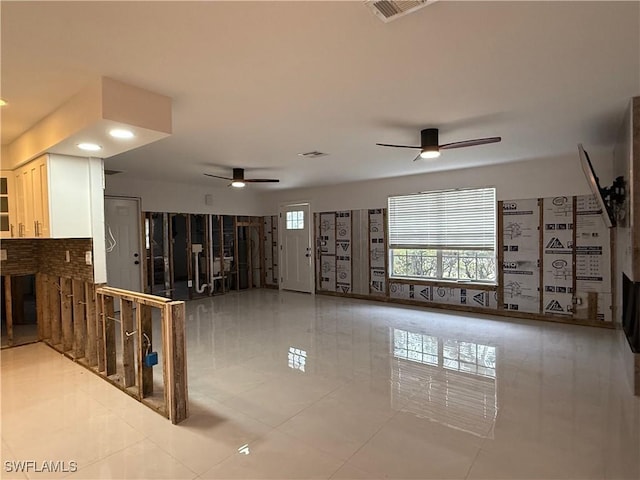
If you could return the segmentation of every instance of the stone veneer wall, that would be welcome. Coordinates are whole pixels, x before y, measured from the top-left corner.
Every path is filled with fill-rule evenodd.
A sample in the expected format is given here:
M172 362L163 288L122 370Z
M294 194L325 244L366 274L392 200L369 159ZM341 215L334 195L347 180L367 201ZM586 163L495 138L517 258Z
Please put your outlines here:
M25 275L38 273L44 273L50 275L75 279L89 282L93 282L93 266L86 263L84 253L93 251L92 239L6 239L1 242L0 248L7 251L7 260L3 260L0 265L2 275ZM69 262L66 262L66 254L69 250Z

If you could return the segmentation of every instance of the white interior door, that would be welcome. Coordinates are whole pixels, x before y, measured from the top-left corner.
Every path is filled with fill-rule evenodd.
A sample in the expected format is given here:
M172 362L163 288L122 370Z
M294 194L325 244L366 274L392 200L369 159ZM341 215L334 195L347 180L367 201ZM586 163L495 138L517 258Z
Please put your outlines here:
M109 286L138 292L142 292L142 256L140 228L140 207L138 199L131 198L105 197L105 230L106 240L107 282Z
M311 224L310 205L307 203L284 205L280 210L280 254L281 274L280 288L290 290L312 293L313 289L313 251L311 243Z

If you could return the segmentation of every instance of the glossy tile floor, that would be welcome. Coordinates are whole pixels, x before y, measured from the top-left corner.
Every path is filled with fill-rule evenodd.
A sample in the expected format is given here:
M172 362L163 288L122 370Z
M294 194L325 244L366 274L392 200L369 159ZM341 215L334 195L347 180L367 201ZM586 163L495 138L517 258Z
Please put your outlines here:
M187 325L191 418L177 427L42 343L1 351L2 478L144 478L148 479L217 478L336 478L603 479L640 478L640 399L633 397L622 373L614 331L539 322L512 321L354 300L263 290L255 290L187 303ZM45 461L78 462L76 473L7 473L6 460L34 460L41 470Z

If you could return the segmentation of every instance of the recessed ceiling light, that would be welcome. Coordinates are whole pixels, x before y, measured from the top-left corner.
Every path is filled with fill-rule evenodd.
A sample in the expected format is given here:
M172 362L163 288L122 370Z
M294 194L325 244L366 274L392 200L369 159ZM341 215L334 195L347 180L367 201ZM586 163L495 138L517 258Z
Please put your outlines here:
M0 98L0 106L6 106L7 104L7 102L3 99Z
M98 151L102 149L103 148L99 145L94 143L80 143L76 146L80 149L86 151Z
M243 181L237 180L233 180L231 184L232 187L241 188L245 187L245 182Z
M109 133L112 137L120 139L130 139L134 137L135 136L133 132L126 129L117 128L110 130Z

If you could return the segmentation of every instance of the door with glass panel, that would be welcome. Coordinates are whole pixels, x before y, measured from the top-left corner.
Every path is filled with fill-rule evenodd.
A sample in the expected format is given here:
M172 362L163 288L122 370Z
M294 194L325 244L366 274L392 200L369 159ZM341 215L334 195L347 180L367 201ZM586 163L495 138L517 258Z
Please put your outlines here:
M279 286L283 289L311 293L314 284L313 275L313 252L311 242L311 225L310 205L306 202L281 206L280 213L280 228L281 234L280 244L281 281Z

